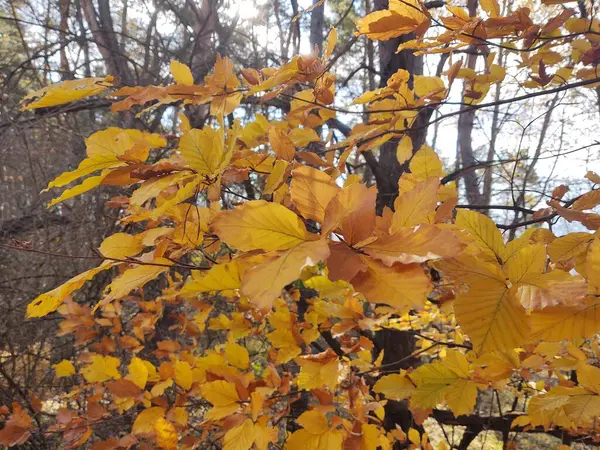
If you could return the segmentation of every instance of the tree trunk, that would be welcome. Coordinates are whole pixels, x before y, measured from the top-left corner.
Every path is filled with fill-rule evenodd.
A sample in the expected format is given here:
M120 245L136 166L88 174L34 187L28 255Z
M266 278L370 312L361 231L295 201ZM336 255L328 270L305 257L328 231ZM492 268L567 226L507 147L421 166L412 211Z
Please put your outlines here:
M408 168L407 164L399 164L396 154L398 139L393 139L381 146L377 168L379 173L376 177L378 190L377 201L377 213L381 214L385 206L393 207L394 201L398 194L398 184L400 177ZM412 76L423 74L423 59L410 51L396 52L398 45L414 38L413 33L394 39L379 42L379 57L380 87L386 86L388 79L400 69L407 70ZM410 355L415 351L415 343L414 336L404 331L389 329L384 329L375 334L374 344L376 353L384 352L384 363L387 364L402 360L402 363L398 365L398 369L414 365L416 361L410 359ZM406 432L410 427L414 427L412 415L406 402L390 401L385 406L386 413L384 425L387 430L395 429L397 423ZM415 129L409 133L413 143L413 153L419 149L425 142L427 130L423 125L429 121L431 111L423 110L412 125ZM388 0L374 0L374 10L388 9Z
M474 125L475 115L475 111L471 109L467 106L463 105L458 120L458 145L459 153L463 167L473 166L477 162L474 153L472 145L472 133ZM469 170L463 175L465 187L465 192L467 197L468 203L477 205L484 204L483 196L480 191L477 174L475 170ZM471 51L467 56L467 67L470 69L475 69L477 60L476 47L473 46L469 47ZM468 0L467 5L470 17L475 17L477 13L477 0ZM463 103L466 99L463 95ZM467 85L465 80L465 91Z

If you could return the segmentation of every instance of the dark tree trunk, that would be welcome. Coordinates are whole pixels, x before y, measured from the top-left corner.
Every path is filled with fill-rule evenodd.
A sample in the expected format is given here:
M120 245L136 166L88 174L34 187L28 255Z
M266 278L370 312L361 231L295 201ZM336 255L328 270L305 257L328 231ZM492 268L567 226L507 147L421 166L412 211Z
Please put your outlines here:
M385 206L393 208L394 201L398 195L398 184L400 177L408 168L407 164L399 164L396 154L398 139L392 139L383 145L380 149L378 165L379 175L377 179L378 194L377 201L377 213L381 214ZM380 87L384 87L391 76L401 69L407 70L412 76L423 74L423 59L410 51L395 52L399 44L414 38L414 34L408 34L395 39L379 42L379 55ZM414 365L417 361L409 357L415 350L415 343L414 336L404 331L386 329L376 333L374 341L377 353L384 351L383 364L390 364L400 360L397 369L405 368ZM384 425L387 430L393 430L397 424L406 432L411 426L415 427L412 416L406 402L388 401L385 407L386 413ZM417 151L425 142L427 131L426 123L430 120L431 111L423 110L413 124L405 123L413 129L409 134L413 143L413 153ZM375 10L388 9L388 2L384 0L375 0L374 4Z

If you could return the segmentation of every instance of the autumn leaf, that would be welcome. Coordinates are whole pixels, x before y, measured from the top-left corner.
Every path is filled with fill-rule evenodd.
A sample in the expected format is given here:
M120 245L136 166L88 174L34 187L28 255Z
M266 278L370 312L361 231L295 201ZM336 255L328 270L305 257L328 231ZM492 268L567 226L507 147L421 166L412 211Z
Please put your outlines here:
M374 207L376 195L376 190L372 188L368 188L362 184L352 184L339 191L335 197L329 202L325 211L325 218L322 227L321 235L327 235L338 230L344 237L345 242L350 245L358 243L370 237L375 226L375 211Z
M201 129L192 129L183 134L179 143L179 150L182 156L192 169L201 175L213 177L224 170L231 158L231 153L224 150L224 142L223 129L216 130L208 127Z
M307 166L301 166L292 170L292 178L290 192L292 201L299 211L301 215L308 219L314 220L320 223L324 222L326 208L329 203L338 193L341 190L330 176L323 172Z
M148 380L149 374L148 368L144 361L139 358L133 357L131 362L128 366L129 375L126 377L137 385L140 389L144 389Z
M505 258L505 246L500 232L491 219L484 215L473 211L460 209L457 213L456 220L456 225L465 230L473 237L478 248L482 254L482 258L490 262L502 262Z
M326 240L319 240L301 244L272 259L257 265L245 273L242 282L242 292L259 308L270 308L274 300L281 295L281 290L288 284L298 279L304 267L313 266L329 257L329 248ZM266 279L270 279L269 283L264 283Z
M238 264L235 260L229 263L215 265L205 272L197 273L201 271L192 272L192 278L188 280L182 290L182 294L187 295L191 295L203 292L219 291L237 289L241 288L241 278Z
M211 223L211 230L219 236L226 243L242 251L248 251L260 249L268 251L290 249L308 240L308 234L302 221L292 212L283 206L275 203L269 203L263 200L256 200L247 202L231 211L221 212Z
M423 308L428 295L432 288L431 282L422 269L418 264L394 264L391 268L369 258L362 258L367 268L364 272L360 272L350 281L354 288L359 292L363 293L368 301L374 303L385 303L400 310L406 310L411 308L418 309Z
M29 110L49 107L71 102L102 93L113 86L113 77L107 76L104 78L86 78L78 80L69 80L54 84L29 94L23 100L23 110Z
M67 377L75 374L76 372L75 368L71 362L67 360L62 360L62 361L54 366L57 378L58 377Z
M175 60L171 60L170 67L171 73L176 83L189 86L194 84L194 80L190 68L186 65Z
M93 355L91 358L91 363L82 368L80 372L88 382L103 382L112 379L119 379L121 376L119 371L120 361L118 358L109 356Z
M161 407L151 407L144 410L138 414L133 424L132 431L133 435L143 435L148 434L154 432L154 425L157 420L164 417L165 413L165 409Z
M103 256L107 258L124 259L131 256L134 256L142 251L144 247L138 237L125 233L115 233L104 240L98 249Z
M403 374L396 374L386 375L380 378L374 386L374 391L383 394L387 398L391 400L403 400L411 396L415 388L414 384Z

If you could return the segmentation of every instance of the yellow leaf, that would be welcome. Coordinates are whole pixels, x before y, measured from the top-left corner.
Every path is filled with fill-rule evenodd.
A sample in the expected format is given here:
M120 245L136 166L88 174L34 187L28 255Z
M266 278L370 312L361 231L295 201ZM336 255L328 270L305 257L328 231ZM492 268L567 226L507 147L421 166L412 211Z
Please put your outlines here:
M302 429L293 433L288 439L286 443L286 450L342 450L342 445L343 437L339 430L330 429L320 434L314 434L304 429Z
M314 410L312 411L306 411L300 415L296 421L300 425L311 434L322 434L327 432L329 428L329 424L327 418L319 411Z
M181 293L184 295L188 295L204 292L239 289L241 286L239 267L237 261L233 261L228 263L215 265L209 270L199 275L195 274L200 271L192 271L192 279L187 282L184 286Z
M410 0L406 1L398 0L391 0L389 3L389 10L377 11L370 14L357 21L358 33L367 35L368 38L378 40L386 40L406 34L415 30L420 24L426 20L426 16L421 12L421 8L416 0Z
M418 228L402 228L397 232L388 236L378 236L377 240L360 249L374 258L382 261L385 265L390 266L398 261L403 264L420 263L434 259L455 257L463 248L458 239L451 230L439 228L433 225L421 224Z
M489 262L498 262L502 263L505 259L505 247L501 233L490 218L474 211L461 209L457 211L456 224L459 228L466 230L474 239L476 244L480 250L484 259Z
M88 157L93 158L101 156L109 157L110 155L117 156L124 158L137 148L142 149L146 149L163 147L167 145L167 141L160 135L156 133L150 133L134 129L125 129L114 127L110 127L93 134L85 140ZM137 163L141 161L136 159Z
M323 57L326 58L330 57L333 53L337 40L338 36L337 29L332 26L330 29L326 44L323 53Z
M428 222L427 217L434 212L437 204L437 192L439 184L439 179L435 176L424 181L417 183L412 190L398 196L394 203L395 211L392 218L392 223L390 227L390 233L394 233L404 227L410 227L424 222Z
M333 391L334 391L338 381L339 373L339 364L337 358L334 359L324 364L318 362L300 358L296 360L301 368L296 380L299 388L300 389L308 390L326 387Z
M337 194L341 190L330 176L323 172L307 166L302 166L295 168L292 172L292 178L290 192L292 201L302 216L308 219L323 223L325 216L325 211L329 203Z
M126 165L126 162L118 159L116 155L109 154L107 155L100 155L85 159L81 162L76 170L62 173L57 178L50 182L46 190L55 187L61 187L66 185L79 178L104 169L121 167Z
M265 184L263 191L263 195L270 195L285 182L285 175L290 163L284 160L276 160L271 172L266 179Z
M588 293L594 295L600 294L600 239L596 238L590 245L586 259L586 275L588 282Z
M194 84L193 74L188 66L175 60L171 60L170 67L171 73L176 83L190 86Z
M322 239L317 241L305 242L287 251L276 258L257 265L245 273L242 282L242 292L256 305L260 308L270 308L274 300L281 295L281 291L285 286L299 278L302 271L305 267L317 265L320 261L326 260L329 256L329 247L326 240ZM266 284L265 280L270 280Z
M525 283L538 277L545 270L546 264L546 250L543 244L537 244L524 247L520 249L505 263L503 267L511 282L515 284L520 283Z
M465 379L459 379L450 385L445 392L445 399L448 406L456 416L470 413L475 406L477 398L477 385L473 381Z
M440 177L443 175L442 164L436 152L432 148L427 145L423 145L414 155L410 163L409 167L412 175L416 177L418 181L423 181L432 177Z
M244 347L236 343L229 343L225 345L225 357L227 361L236 368L244 370L249 368L250 364L250 360L248 350Z
M132 433L135 435L143 435L152 433L154 430L154 423L160 418L164 417L165 411L162 407L151 407L146 409L139 413L134 422L132 429Z
M227 406L237 403L240 399L234 384L223 380L219 380L206 383L201 388L204 398L216 407Z
M411 427L408 432L408 438L411 442L412 443L416 445L420 445L420 435L419 431Z
M504 283L493 279L484 279L471 284L469 292L458 296L455 301L454 307L458 323L467 334L473 343L474 352L481 353L496 350L507 351L522 346L529 334L529 320L525 310L516 297L514 288L509 290Z
M73 292L81 288L85 283L93 278L97 274L114 266L115 263L108 261L104 261L101 265L80 274L72 278L60 286L46 293L42 294L27 305L27 318L42 317L56 310L62 304L66 297L70 296Z
M141 359L137 357L133 357L131 362L128 366L129 376L128 374L127 379L131 380L137 386L141 389L144 389L148 380L149 376L149 370L145 362Z
M307 146L310 142L316 142L320 140L320 138L314 130L310 128L294 128L290 130L288 137L292 140L295 147L303 147ZM305 152L313 156L319 158L315 153Z
M369 302L378 303L386 303L400 310L413 309L422 309L429 293L432 288L431 282L419 264L398 264L388 267L369 258L361 258L367 267L366 271L359 273L350 281L356 291L363 293Z
M320 234L325 235L338 230L343 234L345 242L349 245L354 245L370 237L375 226L375 202L377 191L375 187L368 188L363 184L352 184L342 189L329 203L325 212L325 217Z
M392 374L384 376L378 380L374 387L374 391L380 393L384 394L387 399L394 400L403 400L411 396L415 388L412 382L402 374Z
M251 419L247 419L239 425L230 429L225 435L223 443L224 443L223 450L249 450L253 445L255 438L254 424Z
M412 157L413 151L413 147L412 140L409 135L405 134L402 138L398 144L396 152L398 163L402 164Z
M600 299L593 297L587 297L576 306L563 306L549 307L532 313L531 320L532 334L534 338L549 341L558 341L566 339L589 338L593 336L600 331Z
M158 417L154 423L154 430L156 437L156 442L159 447L165 450L172 450L177 448L178 439L178 435L176 430L172 423L166 420L162 417Z
M103 382L112 379L120 379L120 375L119 371L120 361L118 358L109 356L93 355L91 363L81 369L81 373L88 382Z
M59 203L84 193L89 191L95 188L100 185L102 181L109 172L105 172L98 176L89 177L80 184L73 187L74 188L67 189L58 197L49 202L47 206L49 208Z
M489 17L493 18L499 16L500 10L497 0L481 0L481 6L483 10L487 13Z
M285 132L273 126L271 126L269 130L269 142L273 150L278 158L291 162L293 160L294 156L296 150L294 144Z
M180 184L175 194L171 197L161 202L152 212L152 218L157 219L164 213L172 210L172 208L193 196L198 192L202 190L204 186L198 187L202 180L201 176L197 175L192 175L191 177L178 180Z
M57 378L58 377L67 377L75 374L76 372L75 368L71 362L67 360L62 360L62 361L54 366Z
M185 390L189 390L191 388L193 381L192 369L188 362L184 361L177 360L174 364L175 375L174 376L176 384Z
M185 179L189 178L190 174L182 171L162 177L147 181L134 191L130 198L130 205L136 207L141 206L150 199L156 197L169 187L175 185Z
M284 329L278 329L271 333L267 334L267 337L272 344L278 351L276 362L279 364L284 364L301 354L302 350L298 345L291 331Z
M100 253L105 257L109 258L122 259L136 255L142 251L144 247L138 237L127 233L116 233L104 239L99 248Z
M199 174L213 177L224 170L231 158L231 152L224 153L224 142L223 129L216 130L207 126L202 129L192 129L182 135L179 144L179 150L182 156L192 169L194 169Z
M271 427L267 426L267 422L268 418L263 416L254 425L254 432L255 436L254 440L254 444L258 450L268 450L270 443L277 441L278 433L278 429L275 427Z
M179 124L179 128L182 133L184 133L192 129L190 122L187 116L182 112L178 115L180 123Z
M574 232L553 240L553 241L549 243L547 248L548 254L552 262L556 262L565 261L584 252L588 248L588 244L595 238L592 234L583 232Z
M42 89L29 94L23 99L23 110L29 110L60 105L102 93L113 86L113 79L110 75L104 78L88 78L77 80L70 80L50 85Z
M445 96L445 86L443 81L438 77L427 76L419 75L414 75L414 91L419 97L423 97L430 94L435 94L442 97Z
M306 229L302 221L293 212L281 205L260 200L247 202L233 210L221 212L211 223L211 230L219 236L222 240L238 250L247 251L262 249L267 251L288 249L297 246L308 239Z
M141 287L150 281L156 278L161 274L168 271L173 262L165 258L156 258L151 262L158 265L139 265L124 272L110 283L106 288L107 294L96 307L106 304L115 299L120 299L127 295L133 290Z

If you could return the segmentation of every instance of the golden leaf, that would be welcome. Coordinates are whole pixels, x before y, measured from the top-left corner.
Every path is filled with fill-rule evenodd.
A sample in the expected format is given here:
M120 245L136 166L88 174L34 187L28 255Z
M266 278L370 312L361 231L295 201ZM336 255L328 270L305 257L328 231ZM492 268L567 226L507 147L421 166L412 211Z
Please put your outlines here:
M159 447L165 450L172 450L177 448L178 439L178 435L176 430L173 424L166 420L162 417L158 417L154 423L154 430L156 437L156 442Z
M197 271L192 271L192 278L188 280L181 291L182 295L189 296L197 293L237 289L241 288L241 281L238 263L233 261L228 263L215 265L205 272Z
M127 378L137 385L140 389L144 389L148 380L149 376L149 371L148 367L144 361L138 357L134 357L128 367L129 374Z
M250 364L250 360L248 350L244 347L236 343L229 343L224 346L225 352L225 358L230 364L239 369L245 370L249 368Z
M173 262L165 258L160 257L154 259L152 264L143 264L127 270L113 280L106 288L107 295L96 306L96 308L106 304L113 300L122 298L131 292L132 290L140 288L148 282L156 278L163 273L168 271Z
M482 214L473 211L461 209L457 211L456 222L457 226L467 231L474 239L477 246L480 250L484 259L489 262L503 262L505 259L505 247L501 233L490 218Z
M109 356L93 355L91 358L91 363L81 369L81 373L88 382L103 382L112 379L118 379L121 377L119 371L120 361L118 358Z
M201 389L204 398L216 407L227 406L237 403L240 399L234 384L223 380L218 380L216 381L210 382L203 384Z
M57 378L58 377L67 377L75 374L76 372L75 368L71 362L67 360L62 360L61 362L53 366L55 370Z
M398 196L394 203L395 211L392 218L392 223L390 227L390 233L392 234L404 227L410 227L424 222L429 223L428 216L434 212L437 204L437 192L439 184L439 179L435 176L424 181L417 183L413 189Z
M323 172L307 166L301 166L293 169L290 191L292 201L302 216L308 219L323 223L325 216L325 211L329 203L338 193L341 189L330 176Z
M176 384L185 390L189 390L191 388L193 381L192 369L188 362L184 361L177 360L174 364L174 377Z
M179 150L182 156L192 169L202 175L213 177L224 170L231 158L231 151L224 152L224 140L223 129L216 130L207 126L202 129L192 129L182 135L179 144Z
M377 192L374 187L368 188L363 184L354 184L345 187L330 201L326 209L321 234L325 236L332 232L338 230L343 234L345 242L349 245L354 245L370 237L375 226L375 201Z
M281 290L288 284L298 279L304 267L313 266L329 257L329 247L326 239L317 241L305 242L287 251L275 259L271 259L254 267L245 273L242 282L242 292L256 305L262 309L271 307L275 299L281 295ZM270 280L266 284L265 280Z
M296 150L294 144L285 132L280 129L276 127L272 126L269 130L269 141L273 150L277 156L277 157L290 162L293 160L294 156Z
M29 110L60 105L102 93L113 86L112 83L113 79L110 75L103 78L88 78L77 80L69 80L54 84L29 94L23 100L23 110Z
M363 293L368 301L374 303L385 303L400 310L415 309L422 309L429 293L432 288L431 282L422 269L418 264L395 264L389 267L368 258L362 258L367 267L366 271L359 273L350 281L356 291Z
M402 164L412 157L413 153L413 146L411 138L406 133L399 142L397 147L396 154L398 162Z
M171 73L176 83L190 86L194 84L193 74L188 66L175 60L171 60L170 67Z
M529 319L524 308L517 299L515 289L508 289L503 282L490 279L472 283L468 293L460 295L456 298L454 306L457 320L462 329L466 332L473 343L474 350L478 353L496 350L502 350L507 351L522 346L529 336Z
M386 398L392 400L403 400L411 396L415 388L414 384L403 374L393 374L384 376L378 380L374 387L374 391L385 395Z
M135 256L145 248L140 241L139 237L126 233L116 233L104 239L104 240L98 249L103 256L107 258L124 259L131 256Z
M397 262L405 264L420 263L434 259L455 257L463 248L458 239L451 230L439 228L433 225L423 224L415 228L402 228L398 231L388 236L378 236L377 240L361 248L367 254L389 266Z
M260 200L247 202L233 210L221 212L211 223L211 230L225 242L238 250L247 251L262 249L267 251L288 249L296 246L306 241L308 236L305 226L298 216L288 209L281 205Z
M75 291L81 288L85 283L93 278L97 274L114 266L115 262L104 261L101 265L75 276L60 286L39 296L27 305L27 318L42 317L56 310L63 303L65 299Z
M132 433L135 435L145 435L154 432L154 423L160 418L164 417L165 409L161 407L151 407L146 409L139 413L134 422L132 429Z
M249 450L253 445L255 438L254 424L251 419L246 419L245 421L229 430L225 435L223 442L224 443L223 450Z

